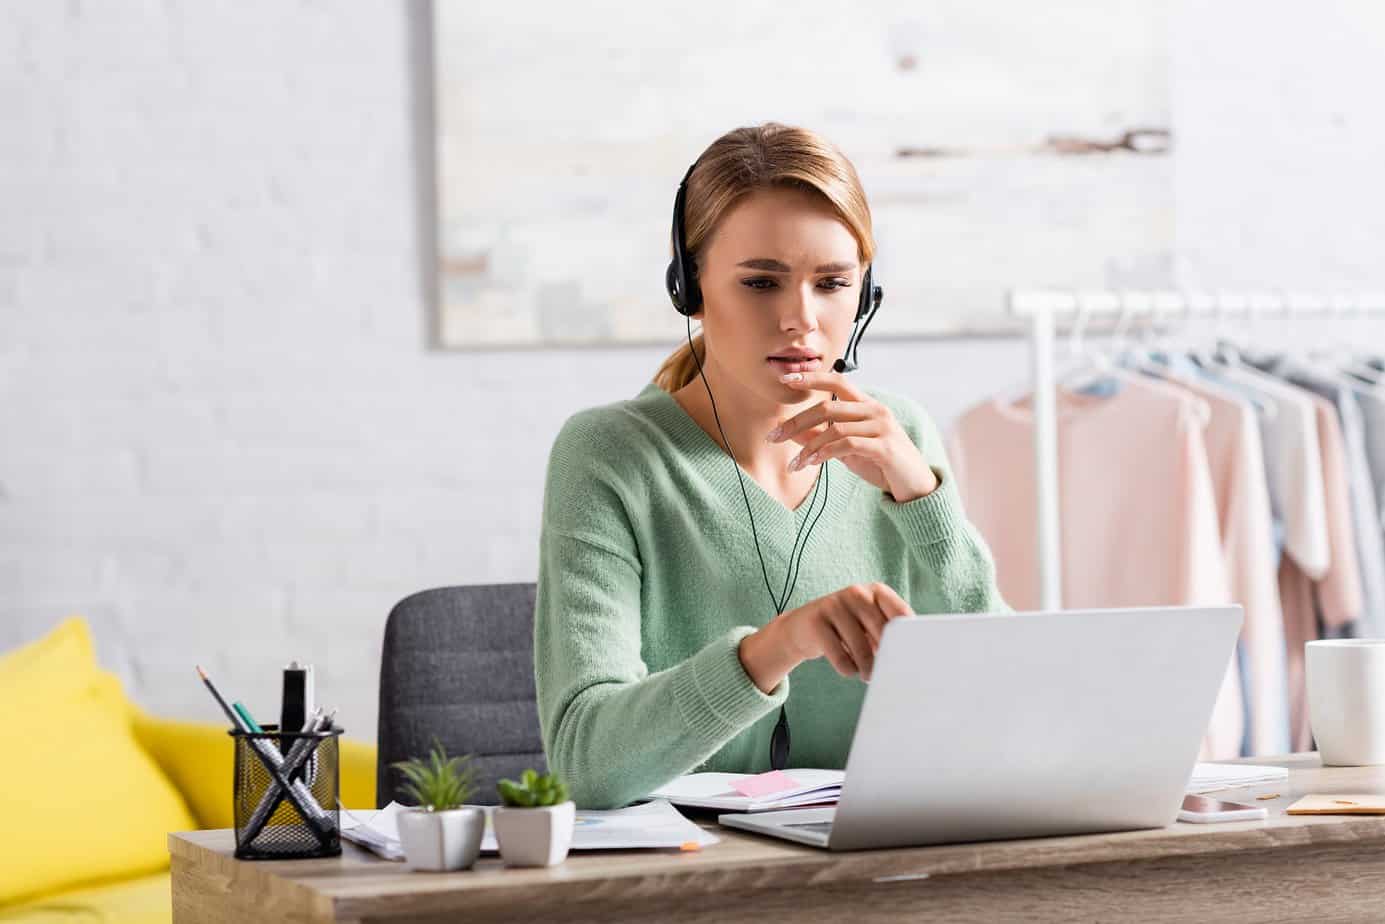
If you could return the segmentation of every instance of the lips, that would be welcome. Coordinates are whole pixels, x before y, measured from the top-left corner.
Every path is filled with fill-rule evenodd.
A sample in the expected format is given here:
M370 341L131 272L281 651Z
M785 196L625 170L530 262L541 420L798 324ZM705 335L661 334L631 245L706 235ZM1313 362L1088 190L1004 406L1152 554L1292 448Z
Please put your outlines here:
M804 357L784 358L771 357L766 361L781 374L789 372L797 372L816 371L821 365L821 358L813 358L809 359Z

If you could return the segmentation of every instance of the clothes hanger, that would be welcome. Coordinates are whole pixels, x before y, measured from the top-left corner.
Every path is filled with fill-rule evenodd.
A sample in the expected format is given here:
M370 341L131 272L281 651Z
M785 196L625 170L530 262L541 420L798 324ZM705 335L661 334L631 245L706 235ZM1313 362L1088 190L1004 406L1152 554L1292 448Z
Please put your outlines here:
M1168 364L1171 372L1202 381L1250 404L1261 420L1273 420L1277 414L1277 407L1273 402L1240 384L1223 380L1218 370L1241 367L1259 374L1259 370L1245 363L1238 346L1229 339L1220 336L1228 306L1243 301L1232 297L1189 294L1181 296L1184 309L1181 315L1181 329L1188 329L1188 323L1195 313L1206 313L1206 309L1215 306L1213 331L1200 337L1189 332L1180 344L1173 339L1167 353L1174 361ZM1247 343L1250 348L1254 347L1258 313L1250 301L1245 301ZM1187 357L1192 369L1179 369L1175 358L1181 355ZM1210 350L1205 345L1209 336L1212 342L1222 341L1219 350ZM1203 363L1196 363L1194 357L1202 358Z
M1299 318L1319 310L1325 315L1314 335L1304 335L1295 326L1293 342L1303 344L1299 364L1319 375L1342 385L1358 389L1364 380L1374 382L1366 366L1356 366L1355 342L1346 323L1355 302L1348 297L1335 297L1327 301L1316 299L1298 299L1290 304L1296 306Z
M1239 345L1226 331L1225 321L1227 310L1224 304L1219 304L1216 313L1216 321L1217 329L1214 335L1214 358L1224 366L1247 366L1246 356L1252 351L1243 342ZM1247 302L1246 315L1248 325L1254 314L1254 310Z
M1139 365L1149 360L1143 337L1136 337L1131 334L1135 319L1141 312L1143 305L1127 303L1114 329L1111 350L1117 368L1127 371L1138 371ZM1154 305L1151 299L1149 307L1152 315Z
M1102 360L1093 358L1084 346L1083 335L1093 311L1093 305L1101 300L1101 296L1084 296L1075 299L1076 315L1069 333L1061 362L1064 367L1055 369L1054 382L1058 389L1068 391L1072 390L1072 381L1086 372L1092 371ZM1004 405L1016 405L1031 399L1034 384L1031 376L998 392L992 400Z
M1190 339L1190 344L1186 352L1189 359L1204 370L1214 370L1220 366L1241 364L1240 352L1228 343L1228 348L1224 351L1219 348L1226 307L1226 299L1218 296L1210 303L1216 307L1213 313L1213 328L1207 340ZM1194 303L1190 300L1187 305L1188 311L1185 317L1190 319L1194 311Z
M1343 328L1352 328L1347 351L1350 356L1338 367L1341 373L1370 385L1379 385L1385 378L1385 364L1380 357L1356 351L1356 345L1373 342L1369 329L1372 318L1367 300L1356 300L1356 321L1354 325L1344 323ZM1346 320L1347 312L1344 311L1342 320Z
M1184 364L1183 356L1190 345L1179 344L1172 331L1181 329L1187 325L1179 323L1179 316L1186 320L1187 299L1179 295L1155 296L1149 307L1150 317L1138 339L1124 352L1125 368L1167 380L1172 374L1189 371ZM1165 324L1161 324L1161 316L1170 315L1171 319Z
M1119 367L1114 357L1119 355L1119 348L1133 312L1132 296L1128 293L1118 297L1111 294L1103 294L1080 301L1079 316L1074 326L1074 348L1079 354L1077 363L1057 376L1058 386L1088 397L1113 397L1132 377ZM1121 313L1111 334L1110 343L1106 349L1093 349L1082 340L1082 330L1095 305L1108 310L1120 303Z

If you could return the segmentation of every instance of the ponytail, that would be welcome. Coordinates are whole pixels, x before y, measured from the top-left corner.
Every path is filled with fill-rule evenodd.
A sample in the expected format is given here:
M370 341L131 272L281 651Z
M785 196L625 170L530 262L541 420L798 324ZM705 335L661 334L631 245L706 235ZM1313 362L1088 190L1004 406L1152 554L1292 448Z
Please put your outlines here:
M692 381L698 375L698 362L705 362L706 351L703 332L699 331L692 336L692 349L686 340L671 354L665 359L654 376L653 383L671 394ZM692 350L697 351L695 360Z

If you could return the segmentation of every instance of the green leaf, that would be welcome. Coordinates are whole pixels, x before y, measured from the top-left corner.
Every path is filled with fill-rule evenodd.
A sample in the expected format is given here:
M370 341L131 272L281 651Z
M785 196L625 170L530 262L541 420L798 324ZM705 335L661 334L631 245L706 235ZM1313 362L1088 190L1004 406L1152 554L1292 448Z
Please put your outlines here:
M521 806L524 791L520 784L508 779L500 779L497 784L497 790L504 804L508 806Z
M434 736L432 747L426 759L415 758L390 764L406 778L400 790L421 806L436 811L458 807L469 801L475 792L475 768L470 765L471 755L448 758L440 741Z

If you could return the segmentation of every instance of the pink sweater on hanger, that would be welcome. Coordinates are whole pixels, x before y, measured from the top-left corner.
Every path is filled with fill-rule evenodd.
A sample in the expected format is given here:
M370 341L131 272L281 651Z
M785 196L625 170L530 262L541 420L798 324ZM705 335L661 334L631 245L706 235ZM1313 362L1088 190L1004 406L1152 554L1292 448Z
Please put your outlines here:
M1282 754L1290 747L1284 625L1276 569L1271 507L1261 434L1254 411L1247 402L1217 386L1192 378L1172 374L1168 381L1207 402L1212 417L1204 434L1216 502L1223 557L1233 600L1245 608L1241 640L1246 654L1244 688L1251 701L1250 754Z
M1206 403L1169 384L1121 374L1122 388L1113 397L1093 397L1060 389L1058 407L1062 601L1068 609L1227 603L1231 601L1203 432L1211 415ZM1019 405L995 398L966 411L952 429L948 454L967 511L992 550L1001 595L1017 610L1037 608L1040 603L1033 453L1033 416L1027 399ZM1200 756L1217 759L1238 756L1244 725L1238 669L1232 656Z

